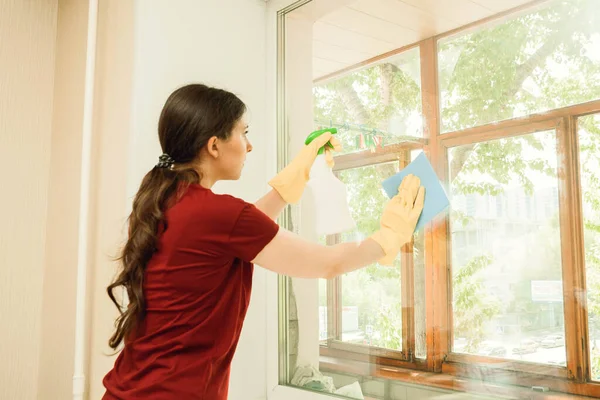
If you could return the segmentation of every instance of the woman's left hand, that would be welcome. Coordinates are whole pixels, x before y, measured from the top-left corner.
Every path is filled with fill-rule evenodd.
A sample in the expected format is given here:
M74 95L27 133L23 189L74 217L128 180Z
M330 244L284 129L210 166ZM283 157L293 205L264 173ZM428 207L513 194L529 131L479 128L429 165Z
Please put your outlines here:
M282 171L269 181L269 185L278 192L283 199L288 203L297 203L301 197L309 177L309 173L321 147L325 146L325 155L327 162L330 167L334 166L333 151L341 151L341 143L330 132L326 132L313 140L310 144L304 146L298 155ZM328 142L331 144L326 146Z

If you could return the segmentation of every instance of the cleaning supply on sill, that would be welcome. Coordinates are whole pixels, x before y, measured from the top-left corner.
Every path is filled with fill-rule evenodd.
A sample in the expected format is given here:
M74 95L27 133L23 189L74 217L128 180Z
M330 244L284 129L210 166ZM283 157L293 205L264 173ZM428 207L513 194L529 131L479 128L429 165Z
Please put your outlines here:
M305 190L305 200L310 208L314 212L315 220L315 230L318 235L328 235L340 233L353 229L356 225L350 214L348 203L346 186L334 174L331 167L327 163L325 152L325 146L333 147L329 142L326 145L318 150L318 154L310 171L310 177ZM337 128L329 128L312 132L306 139L305 144L309 144L317 137L326 132L337 133Z
M357 380L351 384L336 389L332 377L324 375L315 367L311 365L302 365L297 367L295 372L290 382L292 386L300 387L306 389L328 393L336 394L340 396L344 396L351 399L364 400L364 396L360 385Z
M398 188L406 175L411 174L419 178L421 182L421 186L425 187L425 197L423 210L415 228L415 233L421 229L436 216L447 208L450 204L446 193L438 177L429 161L423 152L407 166L398 173L383 181L382 185L387 195L391 198L398 193Z

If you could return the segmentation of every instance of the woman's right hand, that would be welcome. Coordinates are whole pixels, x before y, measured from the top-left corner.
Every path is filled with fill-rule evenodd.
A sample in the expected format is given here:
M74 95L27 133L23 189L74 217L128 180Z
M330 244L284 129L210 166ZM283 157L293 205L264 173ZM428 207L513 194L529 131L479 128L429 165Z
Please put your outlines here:
M391 265L403 245L410 242L424 205L425 188L420 185L420 179L410 173L404 178L399 187L398 192L387 204L383 212L380 223L380 229L370 237L381 246L385 254L383 258L378 261L382 265Z
M309 173L321 147L325 146L329 142L331 147L327 146L325 149L325 156L329 166L333 168L333 151L337 152L341 151L341 142L329 132L325 132L303 147L299 154L281 171L272 179L269 181L269 185L288 203L293 204L297 203L301 198L309 178Z

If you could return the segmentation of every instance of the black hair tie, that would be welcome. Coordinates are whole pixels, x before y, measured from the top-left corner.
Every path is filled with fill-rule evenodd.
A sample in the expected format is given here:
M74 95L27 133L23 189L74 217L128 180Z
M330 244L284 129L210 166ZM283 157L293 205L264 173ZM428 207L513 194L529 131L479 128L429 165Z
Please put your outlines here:
M159 161L156 165L156 167L161 168L167 168L172 169L172 168L175 163L174 159L166 153L164 153L159 157Z

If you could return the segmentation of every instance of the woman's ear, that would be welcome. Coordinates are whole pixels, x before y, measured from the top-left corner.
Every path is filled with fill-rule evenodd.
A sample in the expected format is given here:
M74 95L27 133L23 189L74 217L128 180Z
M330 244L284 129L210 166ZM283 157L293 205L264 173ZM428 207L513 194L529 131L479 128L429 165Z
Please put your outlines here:
M218 158L219 154L218 139L215 135L208 140L206 148L208 153L214 158Z

